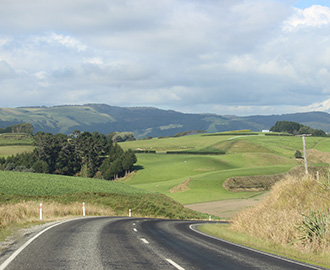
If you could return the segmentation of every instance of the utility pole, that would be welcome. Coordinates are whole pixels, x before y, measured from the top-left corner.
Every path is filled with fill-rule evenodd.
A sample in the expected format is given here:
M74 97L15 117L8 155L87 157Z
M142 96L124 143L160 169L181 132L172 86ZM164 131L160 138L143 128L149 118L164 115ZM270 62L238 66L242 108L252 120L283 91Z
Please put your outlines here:
M307 136L311 136L311 134L303 134L298 136L301 136L303 140L304 156L305 169L305 173L307 176L309 172L308 171L307 153L306 148L306 144L305 137Z

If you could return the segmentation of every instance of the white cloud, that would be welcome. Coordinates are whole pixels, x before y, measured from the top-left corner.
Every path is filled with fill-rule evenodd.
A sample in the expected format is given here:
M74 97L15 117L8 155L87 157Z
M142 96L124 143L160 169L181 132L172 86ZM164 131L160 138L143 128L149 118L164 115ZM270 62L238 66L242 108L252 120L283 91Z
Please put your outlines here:
M46 78L46 72L44 71L41 71L37 72L34 74L38 79L42 80Z
M99 57L94 57L90 58L86 58L84 59L84 63L94 64L96 65L100 65L104 64L103 59Z
M286 31L293 31L298 28L298 29L302 27L317 27L326 26L330 24L330 8L325 6L315 5L312 6L308 8L302 9L295 8L295 14L286 21L284 23L283 29Z
M310 105L305 107L305 110L308 111L330 111L330 98L328 99L318 103L314 103Z
M37 37L36 36L35 42L39 43L40 42L45 42L50 44L51 45L55 44L59 44L65 47L70 48L76 49L79 52L85 51L87 48L88 47L78 40L68 35L57 34L55 33L51 33L45 36Z
M11 42L12 39L8 37L3 37L1 38L0 39L0 47L7 45Z

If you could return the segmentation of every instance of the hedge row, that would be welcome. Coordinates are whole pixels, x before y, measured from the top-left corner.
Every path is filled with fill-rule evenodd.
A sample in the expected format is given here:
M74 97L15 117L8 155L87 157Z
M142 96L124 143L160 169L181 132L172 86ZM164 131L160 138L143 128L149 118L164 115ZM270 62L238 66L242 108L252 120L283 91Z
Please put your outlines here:
M253 132L245 133L240 133L236 132L238 133L221 133L209 134L205 134L201 136L238 136L245 135L243 136L254 135L259 135L259 133L251 133Z
M181 154L198 155L224 155L225 153L225 151L220 151L222 150L215 152L200 151L196 152L190 151L167 151L166 154Z
M134 150L134 153L149 153L154 154L157 152L154 150Z
M266 136L295 136L293 134L283 133L265 133Z

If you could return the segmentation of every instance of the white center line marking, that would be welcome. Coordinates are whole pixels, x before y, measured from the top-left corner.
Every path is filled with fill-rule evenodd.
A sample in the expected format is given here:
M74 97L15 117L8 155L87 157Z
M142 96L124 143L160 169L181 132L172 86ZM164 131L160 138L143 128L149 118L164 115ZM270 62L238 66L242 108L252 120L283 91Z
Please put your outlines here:
M146 239L142 238L140 238L142 242L146 243L144 244L149 244L149 243Z
M179 265L170 259L166 259L166 261L167 261L179 270L186 270L183 268Z
M137 229L135 228L132 229L134 230L132 231L137 232Z

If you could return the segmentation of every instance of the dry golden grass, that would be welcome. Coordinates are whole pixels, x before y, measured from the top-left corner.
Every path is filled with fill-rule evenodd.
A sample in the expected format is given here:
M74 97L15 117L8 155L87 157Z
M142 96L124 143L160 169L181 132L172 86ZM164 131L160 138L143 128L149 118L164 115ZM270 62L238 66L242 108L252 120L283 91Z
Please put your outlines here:
M298 240L303 235L296 227L303 223L303 218L302 214L309 215L311 211L319 211L326 214L330 207L330 184L326 188L327 179L324 179L319 182L309 177L298 178L298 177L289 176L274 185L269 195L264 200L259 202L255 207L243 211L233 218L231 228L236 231L248 234L261 239L270 240L277 244L286 245L290 245L301 251L312 250L319 253L326 253L330 256L329 248L330 246L330 234L328 232L322 241L312 241L308 243Z
M28 202L23 202L12 204L1 205L0 208L1 217L0 222L0 229L6 229L10 227L14 224L26 224L38 222L40 221L40 206L39 202L31 201L26 201ZM56 202L45 202L42 207L42 213L43 221L47 221L54 220L61 217L76 216L83 216L82 204L80 203L61 204ZM94 205L86 205L86 215L94 216L95 215L114 215L114 211L110 208L98 205Z

